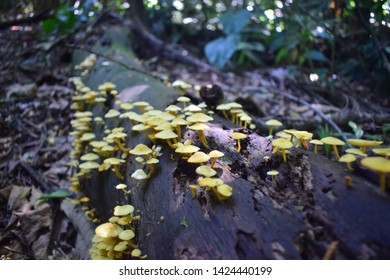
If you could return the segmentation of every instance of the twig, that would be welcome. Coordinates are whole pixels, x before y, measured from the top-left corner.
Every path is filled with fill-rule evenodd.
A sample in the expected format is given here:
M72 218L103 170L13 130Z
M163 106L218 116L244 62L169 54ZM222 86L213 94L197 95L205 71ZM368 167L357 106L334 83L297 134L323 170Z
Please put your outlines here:
M51 189L51 187L45 182L41 179L43 177L35 171L29 164L21 160L20 162L21 166L25 169L31 178L37 185L41 187L41 189L45 192L49 192Z
M161 81L163 80L159 77L145 71L128 65L124 63L109 56L84 47L75 45L71 45L67 44L66 46L70 48L78 49L89 53L94 54L112 62L121 66L130 71L133 71L141 74L146 75L159 80Z

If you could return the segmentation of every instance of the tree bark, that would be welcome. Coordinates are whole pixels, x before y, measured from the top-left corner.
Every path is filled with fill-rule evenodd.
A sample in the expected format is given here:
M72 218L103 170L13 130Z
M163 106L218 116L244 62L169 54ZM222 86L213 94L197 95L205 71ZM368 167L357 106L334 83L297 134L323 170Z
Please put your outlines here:
M291 149L286 163L279 154L271 154L272 146L270 141L251 131L239 128L219 116L215 116L211 129L205 132L210 149L201 149L206 152L216 149L226 154L215 166L219 177L233 188L232 198L219 202L211 192L201 188L197 193L197 197L193 199L188 184L196 184L197 178L195 171L196 165L188 163L162 142L163 154L152 178L146 181L136 181L129 176L140 167L134 156L130 156L120 172L126 176L124 181L131 190L129 196L114 188L120 181L112 171L95 172L83 181L84 190L99 214L102 223L107 221L113 214L115 205L132 204L141 217L137 227L136 238L141 250L151 259L322 259L333 242L339 242L331 257L335 259L386 259L390 258L390 209L389 196L378 191L377 176L356 166L354 172L348 171L345 166L318 154L298 148ZM85 82L93 89L106 80L113 81L121 92L121 99L144 100L161 110L175 101L179 93L142 73L130 72L119 65L112 65L110 69L96 68ZM124 39L124 29L112 26L101 39L107 47L102 47L100 42L96 42L94 50L116 58L134 67L138 67L135 56L131 51L129 42ZM128 133L127 147L133 148L139 143L153 145L143 134L132 132L129 124L122 123ZM242 150L239 154L236 149L237 145L229 135L234 131L244 132L249 136L241 142ZM195 145L202 147L197 133L186 130L182 139L191 139ZM278 170L279 174L274 183L266 172L273 169ZM345 187L345 175L352 178L352 188ZM77 63L83 56L82 51L75 54ZM272 158L268 163L263 159L266 154ZM94 133L102 135L98 128L94 128ZM97 65L101 65L102 59L98 58Z

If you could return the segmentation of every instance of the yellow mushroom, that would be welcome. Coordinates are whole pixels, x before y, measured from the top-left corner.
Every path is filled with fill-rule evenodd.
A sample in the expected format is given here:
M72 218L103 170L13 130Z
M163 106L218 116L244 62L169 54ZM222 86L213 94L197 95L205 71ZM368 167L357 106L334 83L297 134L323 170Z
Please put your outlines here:
M361 165L375 171L379 172L380 180L379 178L380 184L380 190L385 193L386 185L386 174L390 173L390 160L387 159L382 157L368 157L361 160Z

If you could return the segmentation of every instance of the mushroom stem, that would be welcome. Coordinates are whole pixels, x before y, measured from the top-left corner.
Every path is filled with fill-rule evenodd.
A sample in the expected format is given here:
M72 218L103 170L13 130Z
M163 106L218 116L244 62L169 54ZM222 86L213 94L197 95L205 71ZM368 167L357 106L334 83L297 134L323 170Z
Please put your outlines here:
M149 166L149 171L147 175L146 179L149 179L154 172L155 171L155 167L154 164L147 165Z
M239 153L241 149L240 139L238 139L237 142L237 152Z
M178 136L177 137L177 141L180 142L181 140L181 126L180 125L176 125L175 130L176 128L176 132Z
M385 192L386 186L386 173L384 172L380 172L379 177L379 183L381 192Z
M314 147L314 153L317 153L317 146L319 145L315 144Z
M222 112L224 116L228 121L229 119L229 118L226 112L226 110L222 110Z
M122 150L123 153L127 154L129 153L129 149L128 149L125 147L123 145L120 141L119 139L115 139L115 143L116 143L120 150Z
M202 144L205 148L209 148L208 143L207 145L207 141L204 134L203 130L198 130L198 134Z
M175 149L175 147L173 143L172 144L171 139L167 139L167 142L170 147L170 148Z
M347 164L347 168L351 171L353 171L354 170L351 165L350 162L345 163Z
M269 132L269 136L272 136L274 128L274 126L271 126Z
M286 152L285 149L282 149L282 154L284 163L285 162L287 162Z
M333 150L335 155L337 159L340 159L340 154L339 156L338 150L336 145L331 145L333 146Z
M125 179L124 178L121 174L117 165L113 165L113 169L117 177L121 180Z
M213 158L213 159L210 165L210 168L213 168L216 162L217 158Z

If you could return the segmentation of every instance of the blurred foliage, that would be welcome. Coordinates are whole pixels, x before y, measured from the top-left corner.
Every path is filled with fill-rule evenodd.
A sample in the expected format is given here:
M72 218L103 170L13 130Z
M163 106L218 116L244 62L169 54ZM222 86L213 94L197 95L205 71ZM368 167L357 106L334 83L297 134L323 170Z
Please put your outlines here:
M298 1L252 0L248 1L238 0L227 1L193 0L189 1L179 0L144 0L151 29L154 33L172 43L181 43L207 57L211 63L220 68L224 67L275 65L292 66L292 69L317 74L316 82L322 86L331 87L340 75L357 80L365 80L377 86L379 91L386 92L386 79L390 76L388 61L390 53L390 5L388 0L362 0L358 2L343 0L306 0ZM245 17L238 21L239 14L243 15L246 10L250 16L248 22ZM237 25L237 29L226 29L230 25Z
M365 81L377 92L388 93L390 86L387 80L390 76L390 3L386 0L272 0L142 0L54 0L2 0L0 4L1 19L5 20L5 16L10 10L25 13L37 12L45 7L51 7L52 17L43 23L42 28L46 31L56 31L64 33L71 33L93 17L98 11L107 10L116 12L124 16L133 15L130 11L143 5L142 19L156 36L169 43L182 45L197 55L205 57L218 68L233 69L239 67L280 66L289 67L293 70L310 75L319 86L331 88L340 76L354 80Z

